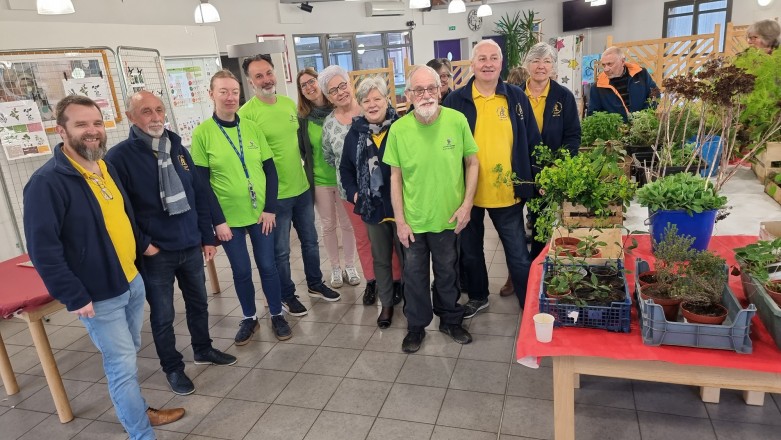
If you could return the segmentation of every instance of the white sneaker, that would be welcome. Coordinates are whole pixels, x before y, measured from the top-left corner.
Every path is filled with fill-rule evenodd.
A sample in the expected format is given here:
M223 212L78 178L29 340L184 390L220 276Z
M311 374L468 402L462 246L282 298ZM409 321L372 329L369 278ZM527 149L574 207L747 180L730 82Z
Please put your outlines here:
M343 286L343 274L341 268L332 268L331 274L330 285L333 288L339 288Z
M361 280L356 268L353 266L345 266L345 275L347 279L347 284L354 286L360 284Z

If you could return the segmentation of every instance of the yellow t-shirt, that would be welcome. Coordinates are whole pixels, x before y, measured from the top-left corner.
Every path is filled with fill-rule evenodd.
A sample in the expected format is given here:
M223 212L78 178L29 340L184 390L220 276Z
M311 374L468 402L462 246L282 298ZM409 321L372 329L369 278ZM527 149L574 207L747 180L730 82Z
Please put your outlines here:
M525 89L526 94L531 104L533 113L538 126L539 131L542 132L543 128L544 112L547 97L549 93L550 89L550 80L540 95L536 98L533 97L528 87L528 80L527 85Z
M382 142L386 135L388 130L385 130L378 134L372 134L372 137L375 144L378 149L380 148Z
M136 255L136 243L131 224L124 207L123 197L115 183L108 172L104 161L99 159L98 163L102 177L87 170L68 156L69 161L86 180L100 206L108 233L117 254L120 263L128 282L132 281L139 273L135 265Z
M498 164L502 164L502 169L506 171L511 170L511 159L513 140L511 117L506 97L494 94L489 96L482 96L473 83L472 90L472 96L475 104L477 115L474 133L474 138L479 148L477 155L479 163L479 170L476 193L474 199L474 206L486 208L494 208L507 207L517 203L512 186L503 184L496 185L497 173L493 171Z

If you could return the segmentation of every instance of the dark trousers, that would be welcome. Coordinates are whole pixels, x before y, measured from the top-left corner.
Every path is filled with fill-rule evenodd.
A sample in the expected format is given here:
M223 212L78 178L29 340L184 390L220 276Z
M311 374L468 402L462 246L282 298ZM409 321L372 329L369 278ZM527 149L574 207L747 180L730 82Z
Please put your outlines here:
M275 238L275 247L274 251L277 270L282 290L281 297L283 301L288 301L294 297L296 291L295 284L292 280L290 264L290 248L291 244L290 235L291 225L296 230L301 246L303 264L307 284L309 288L317 287L323 284L323 277L320 267L320 258L317 231L315 227L314 204L312 197L312 191L308 190L298 196L278 200L277 204Z
M460 296L457 286L458 270L458 243L456 234L451 229L437 233L426 233L414 234L414 239L409 248L404 248L403 278L405 283L404 292L405 297L404 314L407 319L409 331L420 332L431 323L434 314L440 317L440 325L460 325L463 319L464 308L457 302ZM435 288L430 291L430 259L433 264L433 268Z
M497 231L505 252L507 265L513 284L516 295L522 307L525 303L527 285L531 262L526 243L523 216L523 202L511 206L502 208L490 208L472 207L470 222L461 233L461 256L465 272L469 299L482 300L488 299L488 277L484 252L484 215L487 210Z
M181 251L170 251L162 250L153 256L144 256L144 260L142 276L146 287L146 298L150 308L150 321L154 343L163 371L167 373L184 370L183 356L177 351L173 323L175 317L173 287L174 279L177 280L185 304L186 320L194 353L202 353L211 348L211 340L209 336L207 295L205 284L204 266L202 252L198 245Z
M383 307L393 307L393 285L392 260L394 250L402 261L402 255L401 246L396 231L396 224L392 221L387 221L382 223L376 224L365 223L370 242L378 296Z
M526 217L531 226L531 237L532 237L530 245L530 260L533 262L536 258L543 250L547 243L539 241L535 239L536 233L536 223L538 216L536 213L529 211Z

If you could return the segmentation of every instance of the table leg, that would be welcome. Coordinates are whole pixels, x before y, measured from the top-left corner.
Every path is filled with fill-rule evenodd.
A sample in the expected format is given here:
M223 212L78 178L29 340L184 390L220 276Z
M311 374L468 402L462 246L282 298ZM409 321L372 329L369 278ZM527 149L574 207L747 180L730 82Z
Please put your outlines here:
M554 434L555 440L575 440L575 427L574 378L575 374L574 369L574 361L573 357L553 357L554 412Z
M74 418L71 407L60 376L43 324L41 320L28 321L28 326L46 378L61 423L66 423L70 421Z
M765 393L757 391L743 391L743 396L744 400L747 405L760 406L764 406Z
M580 387L580 374L574 374L573 377L574 388L577 389L581 388Z
M207 269L212 290L212 294L220 294L221 290L218 278L217 273L216 267L213 259L206 262Z
M13 395L19 392L19 388L10 361L8 354L1 335L0 336L0 375L7 395Z
M720 400L720 388L711 387L707 387L703 386L704 387L700 387L700 392L701 400L705 403L713 403L718 404Z

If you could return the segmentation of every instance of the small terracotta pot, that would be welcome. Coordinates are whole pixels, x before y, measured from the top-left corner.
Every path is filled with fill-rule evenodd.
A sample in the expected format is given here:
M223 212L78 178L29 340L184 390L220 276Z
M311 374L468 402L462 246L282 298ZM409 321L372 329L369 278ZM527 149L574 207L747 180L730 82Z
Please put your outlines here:
M555 294L550 292L546 290L545 295L547 298L552 299L559 300L565 297L567 297L571 295L571 290L568 291L562 294Z
M678 310L682 299L672 298L659 298L647 295L643 293L642 288L639 295L643 300L652 299L654 303L660 305L663 309L666 320L672 322L676 322L678 318ZM652 286L654 284L649 284L644 287Z
M721 325L725 320L729 311L726 308L719 304L715 305L722 309L722 313L717 316L707 316L695 314L687 310L686 307L689 303L683 302L681 305L681 311L684 317L688 322L693 323L704 324Z
M647 276L650 277L656 276L657 272L653 270L644 272L638 274L638 280L641 287L644 287L655 283L648 282L643 280L643 277Z
M601 250L597 250L593 255L586 257L586 256L579 253L578 252L578 256L588 258L600 258L602 257Z
M556 245L555 250L556 248L557 256L576 256L577 252L577 247L573 245Z
M555 238L553 243L554 247L559 246L573 246L577 247L578 243L580 243L581 240L575 237L558 237L560 238Z
M780 308L781 306L781 280L774 280L766 283L764 287L767 293Z

